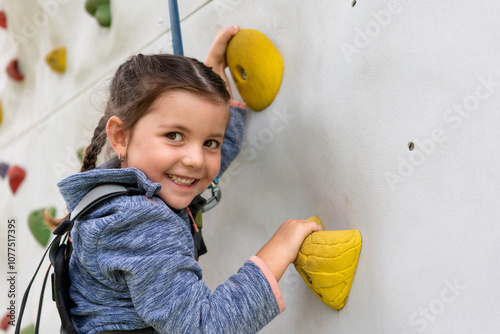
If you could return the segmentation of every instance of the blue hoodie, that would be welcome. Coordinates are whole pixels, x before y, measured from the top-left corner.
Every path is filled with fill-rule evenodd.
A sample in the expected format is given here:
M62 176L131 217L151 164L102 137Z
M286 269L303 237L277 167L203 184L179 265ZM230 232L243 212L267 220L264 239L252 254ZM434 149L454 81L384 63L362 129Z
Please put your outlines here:
M190 220L186 211L172 210L156 195L162 185L150 181L145 174L134 168L109 168L103 167L73 175L57 183L70 212L89 191L100 184L115 183L134 187L144 191L146 195L118 196L104 201L82 219L75 222L71 233L74 249L70 261L71 297L76 305L71 310L71 316L78 333L92 334L107 330L125 330L152 327L159 333L256 333L285 309L284 302L276 280L264 262L254 255L236 273L212 292L202 280L202 271L196 260ZM222 149L221 174L240 151L245 118L245 109L233 107L231 120Z

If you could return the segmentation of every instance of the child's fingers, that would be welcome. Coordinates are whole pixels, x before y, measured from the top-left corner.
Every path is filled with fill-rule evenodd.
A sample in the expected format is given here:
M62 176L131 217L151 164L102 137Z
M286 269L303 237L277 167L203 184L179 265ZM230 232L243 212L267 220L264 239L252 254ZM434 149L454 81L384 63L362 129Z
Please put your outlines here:
M215 39L215 42L221 44L226 45L233 36L240 30L240 26L233 26L226 28L219 31Z
M225 54L226 49L229 42L232 37L240 30L240 26L233 26L221 30L219 31L214 40L212 47L212 52L221 54Z
M322 225L314 221L308 220L306 220L306 221L308 225L309 230L310 228L310 233L320 231L324 230L323 229Z
M289 223L290 225L294 226L299 229L295 229L293 230L299 232L300 237L298 238L304 238L308 235L313 232L322 231L323 227L318 223L314 221L310 220L300 219L294 219L287 221L285 224Z
M323 231L323 229L322 225L317 223L318 222L312 222L315 224L313 228L314 229L313 232L319 231Z
M313 223L312 226L313 232L319 231L323 231L324 230L322 225L319 223L313 220L306 220L309 222Z
M223 29L221 29L216 36L208 53L205 63L207 66L214 67L218 67L222 66L224 68L226 67L225 58L225 54L228 42L241 28L238 26L234 26Z

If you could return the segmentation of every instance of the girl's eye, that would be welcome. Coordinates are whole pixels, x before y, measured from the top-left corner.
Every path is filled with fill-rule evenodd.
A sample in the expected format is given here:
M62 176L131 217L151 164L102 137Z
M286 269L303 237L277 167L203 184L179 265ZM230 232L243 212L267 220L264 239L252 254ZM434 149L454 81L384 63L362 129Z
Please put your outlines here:
M217 141L213 140L209 140L205 141L204 145L207 147L211 148L215 148L219 147L219 143Z
M168 139L175 141L178 141L182 139L182 137L180 133L174 132L170 132L172 133L167 133L166 136Z

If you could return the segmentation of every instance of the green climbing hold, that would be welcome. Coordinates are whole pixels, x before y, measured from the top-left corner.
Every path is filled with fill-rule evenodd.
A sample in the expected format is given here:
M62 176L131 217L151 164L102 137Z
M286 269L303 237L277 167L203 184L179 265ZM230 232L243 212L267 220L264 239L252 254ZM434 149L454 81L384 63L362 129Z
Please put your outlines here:
M195 222L198 228L203 228L202 211L200 210L197 215L195 219Z
M77 153L77 156L82 163L83 161L85 150L85 148L81 148L79 149L78 149L76 153Z
M91 15L95 17L100 25L104 27L110 27L111 23L111 19L110 0L87 0L85 4L86 11Z
M51 217L55 217L56 213L56 209L52 207L50 208L46 208L35 210L30 213L28 218L28 222L29 228L36 240L44 247L46 247L50 238L51 234L51 230L45 225L44 213L46 210L50 210Z
M20 331L20 334L33 334L35 333L35 329L34 324L31 324L27 326Z

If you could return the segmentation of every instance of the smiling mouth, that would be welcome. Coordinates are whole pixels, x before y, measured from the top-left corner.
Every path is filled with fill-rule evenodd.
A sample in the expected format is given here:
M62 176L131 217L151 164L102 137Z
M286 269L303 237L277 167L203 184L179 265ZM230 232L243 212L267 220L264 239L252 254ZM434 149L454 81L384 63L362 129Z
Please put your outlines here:
M179 185L183 186L187 186L192 185L195 180L196 182L196 179L182 178L175 175L168 174L169 179L173 182Z

